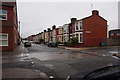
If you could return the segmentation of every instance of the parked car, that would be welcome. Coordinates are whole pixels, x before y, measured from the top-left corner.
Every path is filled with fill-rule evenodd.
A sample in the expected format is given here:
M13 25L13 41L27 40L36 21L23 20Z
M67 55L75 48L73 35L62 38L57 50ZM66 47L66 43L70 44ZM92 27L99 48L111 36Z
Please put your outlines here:
M80 73L70 76L65 80L120 80L120 65L115 65L113 66L109 66L101 68L86 74L87 75L84 75Z
M47 47L57 47L57 42L50 42L46 44L49 46Z
M35 44L39 44L41 43L37 41L36 43L35 41Z
M26 40L22 40L23 44L28 41Z
M27 41L24 43L24 47L31 47L31 42L29 41Z

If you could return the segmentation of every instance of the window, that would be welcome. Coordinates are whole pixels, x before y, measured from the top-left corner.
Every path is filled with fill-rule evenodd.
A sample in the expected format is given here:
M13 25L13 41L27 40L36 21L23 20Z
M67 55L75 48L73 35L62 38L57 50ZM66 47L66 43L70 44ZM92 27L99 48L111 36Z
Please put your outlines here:
M76 23L76 30L78 30L78 23Z
M64 35L64 43L66 41L66 37Z
M66 26L66 33L68 33L68 26Z
M66 27L64 27L64 33L66 33Z
M111 36L114 36L114 33L111 33Z
M8 34L0 33L0 46L8 46Z
M120 36L120 33L117 33L117 36Z
M59 29L59 34L61 34L61 29Z
M76 34L76 38L78 39L78 34Z
M51 30L51 34L52 36L52 32Z
M51 37L51 41L53 41L53 37Z
M53 33L53 35L56 35L56 30L54 30Z
M0 20L7 20L7 10L3 9L0 9Z
M81 32L80 35L80 43L84 42L82 40L83 36Z
M61 27L59 34L62 34L62 29Z
M81 21L80 24L80 30L82 30L82 26L83 26Z

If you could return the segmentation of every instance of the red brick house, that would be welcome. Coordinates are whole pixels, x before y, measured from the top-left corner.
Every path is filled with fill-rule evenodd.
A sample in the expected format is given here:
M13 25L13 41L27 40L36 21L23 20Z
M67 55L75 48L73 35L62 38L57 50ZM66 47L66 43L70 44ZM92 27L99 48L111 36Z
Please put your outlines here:
M54 25L52 26L51 35L51 41L53 42L57 42L56 39L56 25Z
M50 42L51 35L50 34L51 29L49 27L48 30L48 42Z
M106 43L107 41L107 20L106 20L100 16L98 11L97 10L93 10L92 13L92 15L88 17L84 18L80 20L77 20L75 23L75 32L74 34L76 38L77 36L79 44L79 45L74 46L76 47L84 47L82 46L86 47L99 46L100 46L101 43L104 42Z
M2 2L2 7L0 7L0 20L2 23L2 29L1 30L3 31L0 31L0 48L2 48L2 51L12 51L17 47L18 43L18 42L20 38L18 30L18 26L17 11L16 2Z
M71 18L71 23L69 23L69 39L71 39L71 38L76 36L74 34L75 32L75 23L77 19L78 18ZM71 40L69 40L69 41L70 41Z
M59 28L57 28L56 31L56 41L60 40L59 39L59 35L58 37L59 33Z
M57 37L58 35L58 42L63 42L63 26L59 26L58 33Z

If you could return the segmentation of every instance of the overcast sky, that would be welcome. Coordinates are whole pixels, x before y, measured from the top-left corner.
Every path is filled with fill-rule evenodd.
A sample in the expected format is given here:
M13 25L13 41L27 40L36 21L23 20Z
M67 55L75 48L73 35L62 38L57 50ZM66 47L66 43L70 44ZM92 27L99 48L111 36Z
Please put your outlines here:
M67 2L69 1L63 2L47 2L49 1L44 2L31 0L29 1L26 0L26 2L21 0L17 3L18 15L18 19L20 20L21 24L21 33L23 38L24 38L33 34L35 34L39 33L48 28L51 28L52 25L56 25L58 27L68 23L70 23L70 18L72 18L74 17L78 19L82 19L82 18L90 16L92 13L91 11L93 10L97 10L99 11L99 15L106 19L108 22L109 27L108 28L109 30L113 29L117 29L118 27L118 4L117 0L114 0L117 2L108 1L104 2L100 1L92 2L88 1L80 2ZM93 4L93 5L91 8L91 4ZM92 10L90 9L92 8Z

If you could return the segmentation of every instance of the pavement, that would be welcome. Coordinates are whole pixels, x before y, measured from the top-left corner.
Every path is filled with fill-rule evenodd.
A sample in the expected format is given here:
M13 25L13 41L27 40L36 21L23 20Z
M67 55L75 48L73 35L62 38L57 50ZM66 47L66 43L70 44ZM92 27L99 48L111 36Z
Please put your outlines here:
M28 59L30 58L27 56L28 51L27 48L26 49L22 43L21 44L21 45L17 47L14 51L4 52L2 52L2 80L6 80L8 78L14 78L12 79L17 78L25 78L25 80L26 80L26 78L29 80L31 78L39 78L36 80L39 80L41 78L48 78L46 74L42 72L37 73L37 72L34 71L36 70L24 68L19 67L18 63L21 63L25 65L26 63L24 60L25 58ZM13 64L16 66L11 66L11 64ZM30 66L25 66L28 67Z
M29 69L15 68L6 68L8 69L3 69L3 76L1 77L6 78L39 78L39 74L36 73Z
M80 51L85 53L90 54L101 56L109 56L107 55L112 56L119 58L120 58L120 46L109 46L95 47L82 47L78 48L70 47L62 46L58 46L58 48L70 50ZM106 52L105 53L105 51L106 51ZM109 53L109 54L108 55L108 53Z
M58 46L58 48L66 49L71 50L87 50L94 49L98 49L102 48L100 49L105 48L109 48L116 47L120 47L118 46L109 46L97 47L82 47L78 48L70 47L62 46Z
M16 46L18 47L13 51L2 52L2 55L13 55L11 54L16 55L23 53L27 53L28 52L27 47L26 49L22 43L21 42L20 46Z

